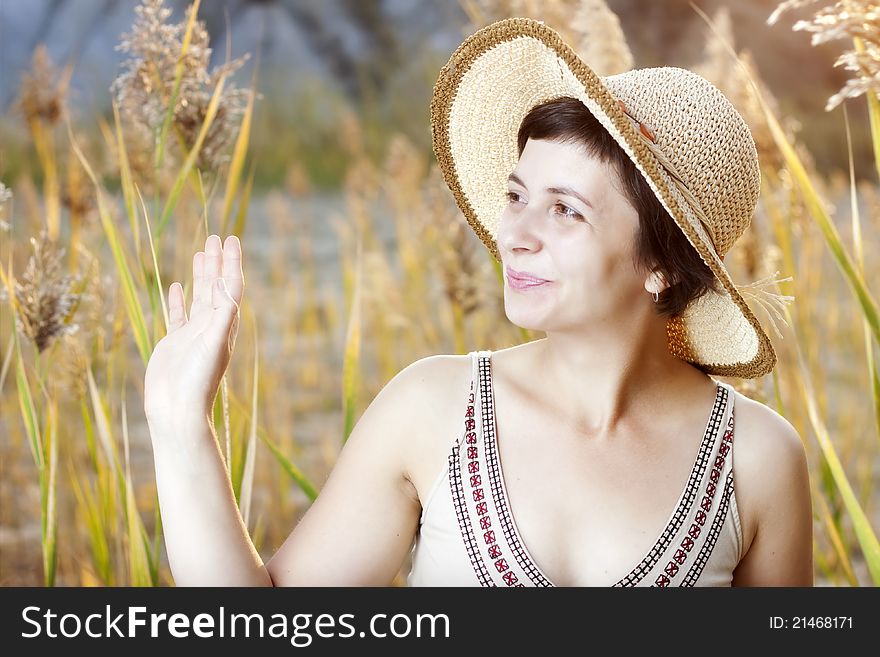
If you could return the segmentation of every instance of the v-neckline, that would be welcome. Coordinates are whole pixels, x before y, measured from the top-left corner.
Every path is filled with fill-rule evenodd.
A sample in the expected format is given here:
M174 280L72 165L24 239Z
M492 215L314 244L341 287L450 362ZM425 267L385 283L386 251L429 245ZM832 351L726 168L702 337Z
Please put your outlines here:
M721 424L720 420L729 401L725 396L722 382L714 380L716 387L715 397L698 450L687 480L661 532L642 559L623 577L609 587L634 586L653 568L678 530L691 507L707 467L709 454L717 437ZM527 573L531 570L538 575L532 578L539 585L547 587L557 586L540 567L523 540L512 511L500 457L497 432L491 358L492 351L478 356L478 373L485 361L489 409L491 409L489 425L489 437L486 444L486 457L497 461L497 490L494 495L500 504L499 513L508 515L515 540L519 542L519 552L522 556L522 565ZM694 491L688 500L688 491ZM478 386L481 396L483 386ZM484 400L479 399L481 408ZM482 421L487 421L485 417L480 416Z

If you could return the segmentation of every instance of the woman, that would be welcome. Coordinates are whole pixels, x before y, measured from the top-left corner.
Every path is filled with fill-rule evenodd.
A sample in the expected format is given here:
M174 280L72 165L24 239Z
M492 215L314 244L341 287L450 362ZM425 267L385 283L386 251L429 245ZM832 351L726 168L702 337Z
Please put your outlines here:
M170 327L150 358L145 379L145 407L154 447L159 498L170 565L177 584L258 585L378 585L389 584L412 548L411 585L812 586L811 506L805 453L799 436L784 418L709 375L760 377L776 364L771 343L722 265L722 258L749 224L761 180L752 138L740 115L710 83L682 69L653 68L600 79L551 30L533 20L509 19L480 30L463 43L440 74L432 105L433 144L446 180L473 229L503 265L505 310L512 323L547 333L543 339L499 351L423 358L390 380L360 418L319 496L275 555L263 565L241 520L210 422L210 410L234 345L243 290L240 242L211 235L193 261L193 301L188 319L180 284L169 287Z

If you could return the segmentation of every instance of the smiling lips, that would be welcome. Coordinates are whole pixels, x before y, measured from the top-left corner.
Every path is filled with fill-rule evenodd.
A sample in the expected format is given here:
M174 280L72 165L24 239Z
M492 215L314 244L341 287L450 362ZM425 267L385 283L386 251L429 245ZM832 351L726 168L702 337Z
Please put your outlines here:
M524 290L539 287L551 282L536 276L527 272L519 272L507 266L506 270L508 286L513 289L518 290Z

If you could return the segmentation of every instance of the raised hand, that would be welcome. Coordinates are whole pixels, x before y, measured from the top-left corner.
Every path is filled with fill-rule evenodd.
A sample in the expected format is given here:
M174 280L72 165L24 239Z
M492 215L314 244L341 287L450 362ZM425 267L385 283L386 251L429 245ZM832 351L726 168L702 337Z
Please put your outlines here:
M218 235L212 234L206 240L204 252L200 251L193 256L193 300L187 317L182 285L175 280L169 287L168 296L169 325L167 334L156 345L147 366L144 387L144 410L150 425L178 426L182 423L201 420L210 415L220 382L227 368L233 352L240 319L240 308L244 285L241 244L235 235L227 237L223 246Z

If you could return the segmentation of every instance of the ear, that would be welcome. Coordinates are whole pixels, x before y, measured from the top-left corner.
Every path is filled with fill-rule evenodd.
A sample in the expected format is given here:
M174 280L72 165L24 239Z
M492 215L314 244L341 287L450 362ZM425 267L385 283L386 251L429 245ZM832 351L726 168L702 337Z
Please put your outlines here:
M644 284L645 288L650 294L655 292L660 293L670 286L666 278L661 271L655 269L647 277Z

